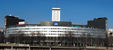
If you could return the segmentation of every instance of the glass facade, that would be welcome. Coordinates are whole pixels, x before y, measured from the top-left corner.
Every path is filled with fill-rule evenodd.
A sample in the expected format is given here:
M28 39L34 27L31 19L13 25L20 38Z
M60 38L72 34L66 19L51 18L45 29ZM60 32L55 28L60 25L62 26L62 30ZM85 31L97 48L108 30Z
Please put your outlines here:
M22 32L22 33L30 35L33 33L35 34L39 33L44 35L45 36L49 37L50 35L50 37L53 36L57 37L60 36L65 36L65 34L69 34L70 31L74 36L75 34L75 38L77 34L77 37L85 37L89 35L92 37L98 38L97 37L101 38L105 38L106 36L106 31L101 29L88 28L82 27L70 27L56 26L45 26L31 25L16 25L18 26L13 26L12 28L12 26L7 28L6 30L6 34L20 34L17 32Z
M6 29L6 33L7 37L15 37L17 38L16 40L14 39L11 40L15 40L11 43L19 42L20 40L20 43L25 43L33 45L46 46L51 46L49 45L56 46L84 46L88 45L88 46L92 45L90 46L95 46L100 45L98 46L103 46L105 45L103 41L105 40L106 36L106 32L105 30L93 28L79 27L71 26L73 27L59 26L46 26L30 25L18 25L14 26L8 27ZM98 40L98 42L93 42L97 40ZM12 38L8 38L10 39ZM99 44L100 43L102 44Z

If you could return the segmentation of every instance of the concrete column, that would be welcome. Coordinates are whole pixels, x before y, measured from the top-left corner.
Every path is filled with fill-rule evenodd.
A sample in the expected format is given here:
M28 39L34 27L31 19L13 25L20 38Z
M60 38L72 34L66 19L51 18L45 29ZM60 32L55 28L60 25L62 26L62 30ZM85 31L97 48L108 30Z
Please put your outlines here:
M11 50L13 50L13 46L11 46Z
M29 50L31 49L29 45Z
M52 50L50 46L49 50Z

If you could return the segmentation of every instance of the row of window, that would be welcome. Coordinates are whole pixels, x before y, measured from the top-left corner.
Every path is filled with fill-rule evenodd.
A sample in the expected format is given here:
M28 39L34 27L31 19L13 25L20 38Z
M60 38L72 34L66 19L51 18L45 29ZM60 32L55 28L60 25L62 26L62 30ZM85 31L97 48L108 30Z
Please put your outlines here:
M53 29L57 30L55 29L62 30L90 30L88 29L84 29L80 28L82 29L78 28L8 28L6 29L18 30L22 30L35 29L40 29L44 30L46 29L49 30L47 29L55 30Z

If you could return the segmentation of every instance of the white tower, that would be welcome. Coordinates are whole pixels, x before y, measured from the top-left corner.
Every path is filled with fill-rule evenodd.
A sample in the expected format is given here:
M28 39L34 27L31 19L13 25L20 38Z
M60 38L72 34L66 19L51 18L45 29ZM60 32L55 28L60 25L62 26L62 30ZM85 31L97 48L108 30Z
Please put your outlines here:
M52 21L60 21L60 8L52 8Z

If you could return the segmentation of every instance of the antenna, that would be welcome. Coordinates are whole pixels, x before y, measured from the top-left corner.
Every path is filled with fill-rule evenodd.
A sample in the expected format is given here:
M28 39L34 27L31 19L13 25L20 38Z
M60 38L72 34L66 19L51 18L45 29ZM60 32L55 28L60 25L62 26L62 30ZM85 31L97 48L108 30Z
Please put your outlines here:
M11 12L10 14L9 12L8 16L12 16Z
M13 8L9 8L9 12L8 13L10 17L14 9Z
M11 15L11 12L12 8L9 8L9 15Z
M55 6L57 9L58 5L58 0L56 0L56 4Z

